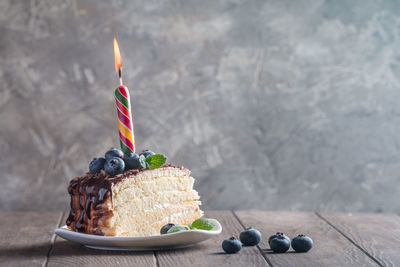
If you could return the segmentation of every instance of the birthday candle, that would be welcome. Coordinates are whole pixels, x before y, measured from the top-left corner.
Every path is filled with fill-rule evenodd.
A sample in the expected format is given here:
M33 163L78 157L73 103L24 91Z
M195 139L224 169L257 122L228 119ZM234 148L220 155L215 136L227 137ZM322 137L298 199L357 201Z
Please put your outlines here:
M118 44L114 37L114 44L115 66L116 70L119 75L120 82L120 86L115 89L115 99L117 107L118 121L119 134L121 150L125 153L124 154L136 153L135 144L134 131L132 119L132 114L131 110L130 97L128 88L122 84L122 60Z
M117 108L119 133L121 149L125 154L136 153L135 148L134 130L133 125L131 111L130 98L128 88L123 85L120 86L115 89L115 97Z

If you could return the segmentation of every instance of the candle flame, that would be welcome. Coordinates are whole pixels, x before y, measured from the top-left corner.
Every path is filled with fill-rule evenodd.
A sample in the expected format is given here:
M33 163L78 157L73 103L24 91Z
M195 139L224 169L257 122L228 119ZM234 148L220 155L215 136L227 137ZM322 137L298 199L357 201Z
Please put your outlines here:
M117 73L121 76L122 66L122 60L118 43L115 37L114 37L113 41L114 49L115 65L115 69Z

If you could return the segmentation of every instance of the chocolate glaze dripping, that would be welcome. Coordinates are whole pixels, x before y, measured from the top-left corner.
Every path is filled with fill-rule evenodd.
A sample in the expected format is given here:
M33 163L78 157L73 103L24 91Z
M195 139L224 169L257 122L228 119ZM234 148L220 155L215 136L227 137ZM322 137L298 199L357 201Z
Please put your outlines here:
M89 232L87 228L90 220L91 222L92 233L98 235L103 235L103 233L97 228L100 220L104 221L113 216L112 210L109 210L103 205L108 197L112 198L112 186L126 178L136 175L140 172L150 170L146 168L147 169L135 170L128 170L121 174L114 176L110 176L103 170L97 174L92 174L89 172L84 176L72 179L68 187L68 191L71 197L70 205L71 209L65 224L75 231L88 233ZM167 164L162 167L173 167L182 169L183 167L174 166L170 164Z

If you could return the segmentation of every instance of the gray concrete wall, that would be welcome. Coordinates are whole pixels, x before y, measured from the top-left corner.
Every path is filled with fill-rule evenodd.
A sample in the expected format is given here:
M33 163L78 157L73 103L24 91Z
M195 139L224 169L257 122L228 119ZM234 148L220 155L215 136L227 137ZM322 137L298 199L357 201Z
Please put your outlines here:
M189 167L196 178L196 187L201 195L205 209L263 208L268 209L368 211L400 212L400 180L400 1L263 1L259 0L239 1L82 1L22 1L0 0L0 210L67 209L68 201L66 186L71 177L85 173L92 156L103 154L109 147L118 145L116 114L112 92L118 83L113 64L112 37L117 35L124 59L124 81L131 91L138 149L148 148L168 155L171 162Z

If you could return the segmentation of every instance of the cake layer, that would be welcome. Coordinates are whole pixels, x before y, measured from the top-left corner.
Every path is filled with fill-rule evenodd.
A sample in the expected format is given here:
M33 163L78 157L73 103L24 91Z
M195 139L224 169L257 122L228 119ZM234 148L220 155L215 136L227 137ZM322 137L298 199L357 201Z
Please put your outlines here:
M122 208L114 210L114 216L110 223L111 228L115 228L115 235L120 236L139 236L158 235L162 226L168 223L175 223L183 225L189 224L193 222L192 218L196 217L196 219L202 216L202 213L199 209L199 201L192 201L186 203L176 204L172 204L168 206L147 211L141 211L139 212L134 210L128 205Z
M166 217L167 219L160 221L155 222L150 225L138 225L133 228L130 224L125 226L121 223L121 227L116 230L116 236L138 236L136 237L145 236L151 236L160 234L160 229L166 224L172 221L177 224L181 225L185 225L190 224L197 219L203 216L202 212L199 211L194 213L181 213L171 214L170 217ZM173 219L168 218L173 218Z
M150 177L150 179L127 179L113 187L113 201L112 201L114 216L109 225L115 229L115 235L120 236L138 236L157 235L163 225L171 222L185 225L193 222L192 218L202 217L199 208L200 203L198 194L193 188L194 179L186 175L182 177L169 177L165 176L157 177Z
M130 194L130 190L125 190L118 193L119 194L114 194L112 203L113 207L113 210L117 209L126 205L129 205L137 210L150 210L156 208L166 207L167 205L183 203L189 201L198 200L199 198L197 191L193 190L187 192L183 191L158 191L157 193L149 194L145 196L140 196L138 197Z
M190 171L182 167L168 165L157 169L131 170L119 175L111 177L104 172L94 175L88 173L86 176L74 178L70 183L68 191L71 195L71 211L66 223L71 230L94 234L116 236L145 236L159 234L160 227L170 222L184 225L192 222L203 215L199 207L200 203L198 194L193 188L194 179L190 175Z
M139 180L135 179L126 179L117 184L113 188L113 194L116 194L121 191L126 190L134 197L139 197L157 193L165 191L188 191L192 190L194 181L192 177L187 176L181 177L171 177L164 176L160 177L154 177L151 179L143 179Z

